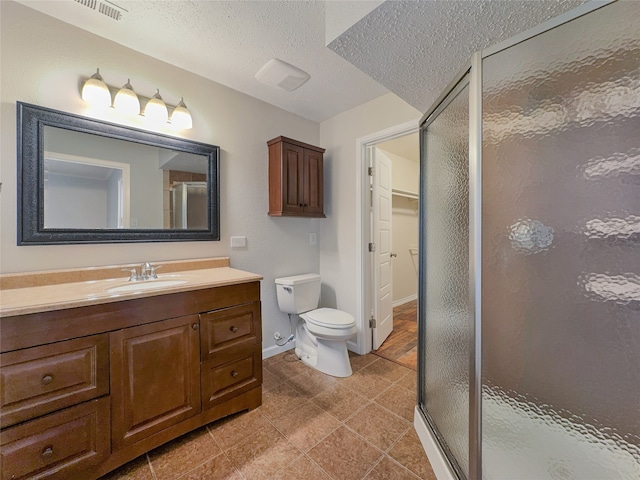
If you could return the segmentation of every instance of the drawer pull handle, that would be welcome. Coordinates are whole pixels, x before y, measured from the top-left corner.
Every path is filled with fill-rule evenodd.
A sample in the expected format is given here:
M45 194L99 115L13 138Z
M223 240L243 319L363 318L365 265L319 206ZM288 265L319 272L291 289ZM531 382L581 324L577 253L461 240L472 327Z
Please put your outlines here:
M47 458L51 457L52 456L54 452L53 450L53 446L49 445L50 446L45 447L42 452L42 457Z
M44 386L49 385L53 380L53 375L49 374L46 374L42 379L41 381Z
M235 378L239 375L237 371L233 370L231 373L231 377Z
M198 330L199 326L199 324L196 323L192 324L193 331L194 330Z
M231 326L230 329L231 332L236 333L238 332L238 328L235 326Z

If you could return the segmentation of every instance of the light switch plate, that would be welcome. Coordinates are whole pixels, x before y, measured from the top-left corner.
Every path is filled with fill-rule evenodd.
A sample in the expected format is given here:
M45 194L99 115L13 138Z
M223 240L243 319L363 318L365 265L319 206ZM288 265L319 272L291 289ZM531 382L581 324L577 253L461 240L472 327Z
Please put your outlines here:
M246 236L233 236L231 237L230 238L230 244L231 248L237 248L246 247Z
M309 235L309 244L312 245L316 245L317 241L317 235L315 232L311 232Z

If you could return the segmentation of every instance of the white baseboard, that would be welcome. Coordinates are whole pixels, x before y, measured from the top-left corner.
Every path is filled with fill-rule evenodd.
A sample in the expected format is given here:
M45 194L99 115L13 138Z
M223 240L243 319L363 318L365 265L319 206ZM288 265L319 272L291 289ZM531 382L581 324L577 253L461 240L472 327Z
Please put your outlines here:
M397 300L392 303L392 305L394 308L403 304L408 303L417 299L417 294L414 294L409 296L402 299Z
M286 351L295 348L295 341L293 341L288 343L283 346L279 346L275 345L270 347L268 347L262 350L262 358L265 359Z
M437 480L456 480L456 476L453 472L440 447L420 411L417 405L414 411L414 427L420 440L434 472L436 476Z

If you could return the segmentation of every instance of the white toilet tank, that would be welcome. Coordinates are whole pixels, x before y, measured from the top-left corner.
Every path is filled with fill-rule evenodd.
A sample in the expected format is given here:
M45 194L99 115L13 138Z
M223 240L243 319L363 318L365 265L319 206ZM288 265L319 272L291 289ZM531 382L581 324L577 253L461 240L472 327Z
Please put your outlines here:
M275 280L277 291L277 298L279 307L282 312L292 314L297 314L307 312L316 309L319 301L321 285L321 277L317 274L304 274L300 275L277 278Z

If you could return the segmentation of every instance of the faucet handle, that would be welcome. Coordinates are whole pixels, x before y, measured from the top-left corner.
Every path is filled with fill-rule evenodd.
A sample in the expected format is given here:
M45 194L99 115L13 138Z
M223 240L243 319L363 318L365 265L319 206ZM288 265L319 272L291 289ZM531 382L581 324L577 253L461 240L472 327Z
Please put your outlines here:
M149 278L152 278L157 279L158 277L156 270L162 267L162 265L156 265L158 266L153 265L149 265L150 269L148 275Z
M122 271L125 271L130 273L129 281L136 281L140 278L139 277L135 268L123 268Z

